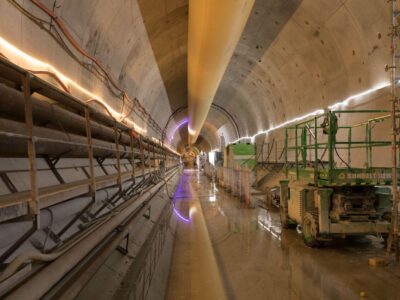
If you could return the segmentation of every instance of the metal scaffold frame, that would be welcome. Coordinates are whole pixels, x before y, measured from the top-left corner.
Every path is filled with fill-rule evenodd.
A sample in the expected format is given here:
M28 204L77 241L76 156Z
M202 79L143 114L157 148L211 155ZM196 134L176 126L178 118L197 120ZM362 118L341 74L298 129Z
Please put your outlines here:
M378 166L373 163L373 150L380 148L390 148L392 141L383 139L375 140L372 134L378 130L374 127L379 124L383 125L391 120L390 110L331 110L323 114L285 128L285 166L286 176L296 180L308 180L312 178L315 186L323 186L357 184L380 184L387 185L391 184L391 174L392 170L390 166ZM350 125L348 124L342 125L338 123L339 115L346 115L363 116L372 114L378 115L362 122ZM352 164L353 155L352 151L358 151L356 155L365 154L362 167L357 167ZM343 166L337 165L342 162ZM353 133L357 132L358 136Z
M392 108L391 112L392 126L392 195L393 193L392 202L392 223L387 248L387 252L389 257L392 250L393 242L395 246L395 251L396 261L399 262L400 256L399 250L398 213L399 196L398 189L398 176L397 172L398 164L397 152L398 144L398 136L400 132L399 120L396 113L399 109L399 99L396 92L396 84L399 79L397 68L397 61L400 57L399 47L399 26L398 17L400 16L400 12L398 9L398 2L395 0L391 0L391 48L392 64L390 67L386 65L386 72L390 69L391 89L391 96Z
M143 207L149 207L153 198L167 182L175 176L177 168L180 164L179 156L173 151L147 137L141 135L97 108L59 89L8 60L0 57L0 87L3 98L11 100L10 109L3 104L0 134L2 140L0 151L2 157L10 156L28 161L27 170L17 171L28 173L30 181L29 190L17 190L10 181L9 193L0 196L0 209L25 205L29 208L24 215L15 216L0 222L1 225L12 222L16 224L20 221L33 220L32 228L14 239L0 257L0 265L4 263L5 270L0 273L0 283L11 278L19 270L18 257L15 251L37 231L43 229L53 242L51 247L45 247L46 243L33 245L40 251L36 255L52 261L59 260L67 270L74 266L62 261L76 241L90 233L94 238L100 236L96 228L108 220L113 223L106 229L113 232L130 217L136 224L138 218L143 215L143 209L134 209L138 203L143 201ZM39 224L40 214L45 210L49 212L53 221L52 208L67 201L69 202L83 201L84 205L56 232L50 226ZM84 179L77 178L67 182L59 172L71 167L56 165L60 159L87 159L87 164L74 166L82 172ZM49 170L60 184L39 186L37 179L44 167L37 168L39 159L47 162ZM9 289L0 291L0 298L19 289L19 283L17 279ZM126 230L113 244L117 244L130 232ZM88 246L88 250L99 245L100 238ZM102 200L98 195L107 193L107 197ZM45 279L41 292L45 291L44 285L49 284ZM72 224L78 230L71 233ZM113 162L103 166L106 159ZM0 181L8 174L3 172ZM28 275L30 281L36 275ZM97 169L100 173L94 169L97 160ZM44 101L36 95L49 100ZM109 173L110 168L116 168ZM50 263L44 267L51 267ZM87 202L82 199L89 198Z

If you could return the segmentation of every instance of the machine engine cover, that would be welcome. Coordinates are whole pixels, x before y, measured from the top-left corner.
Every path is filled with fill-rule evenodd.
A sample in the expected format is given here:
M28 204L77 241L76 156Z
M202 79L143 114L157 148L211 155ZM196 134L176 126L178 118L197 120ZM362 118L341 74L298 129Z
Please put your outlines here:
M355 221L363 221L371 219L377 218L377 212L376 205L378 201L377 195L371 189L365 188L367 189L346 189L332 195L332 208L330 212L330 217L332 221L338 221L344 219Z

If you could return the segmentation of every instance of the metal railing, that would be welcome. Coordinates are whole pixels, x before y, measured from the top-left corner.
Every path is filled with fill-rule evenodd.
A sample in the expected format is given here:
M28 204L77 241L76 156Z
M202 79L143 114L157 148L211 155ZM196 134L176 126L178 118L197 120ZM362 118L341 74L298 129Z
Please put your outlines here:
M287 176L294 171L297 180L305 176L310 176L310 172L314 173L313 179L317 185L319 180L327 181L330 185L338 181L349 182L353 180L364 181L380 181L386 184L391 183L391 175L390 166L375 166L374 161L374 149L387 147L390 152L391 143L390 139L374 138L374 133L378 131L377 128L382 129L382 124L389 122L391 118L389 110L332 110L307 120L285 128L285 170ZM348 121L367 114L376 116L355 124L339 125L340 116L352 114Z
M72 200L79 197L90 196L91 201L56 234L59 238L74 225L84 223L91 224L97 221L96 212L100 191L106 188L114 188L118 190L98 208L99 214L108 211L112 213L130 198L139 194L155 183L156 175L179 165L179 157L176 153L146 137L139 135L125 124L116 120L105 113L42 80L28 71L0 57L0 78L2 82L12 83L7 88L13 96L13 107L21 107L22 115L20 111L2 110L4 117L1 124L14 124L5 127L0 132L3 141L0 153L5 156L12 147L4 147L5 144L16 145L12 150L28 161L30 186L28 191L14 190L0 197L0 209L26 203L29 207L25 216L12 220L15 225L18 221L33 220L33 227L22 235L3 252L0 258L0 265L8 260L21 245L35 232L41 229L39 221L45 195L43 191L51 189L51 195L59 201ZM87 178L66 183L59 173L58 161L65 158L83 158L89 163L81 167ZM49 164L49 168L60 181L58 185L39 188L38 181L37 159L45 154ZM96 164L104 170L102 163L105 159L114 159L114 173L101 176L94 171ZM34 97L33 92L52 100L51 108L52 116L43 114L41 109L47 103ZM25 127L25 131L19 130L21 126ZM68 244L69 238L62 241ZM23 93L16 87L22 87ZM136 181L141 176L141 182ZM49 250L42 255L48 255Z
M246 169L237 169L220 166L216 168L216 180L219 185L229 192L234 196L239 198L243 202L250 206L252 205L251 190L251 182L253 173L252 170Z

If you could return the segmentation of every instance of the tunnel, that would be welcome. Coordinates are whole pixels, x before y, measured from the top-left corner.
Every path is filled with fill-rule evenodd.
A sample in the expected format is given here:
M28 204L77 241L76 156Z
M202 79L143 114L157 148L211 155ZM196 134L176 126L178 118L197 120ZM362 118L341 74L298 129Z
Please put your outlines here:
M380 299L399 299L400 269L399 209L400 141L399 61L400 57L400 1L355 0L2 0L0 4L0 299Z

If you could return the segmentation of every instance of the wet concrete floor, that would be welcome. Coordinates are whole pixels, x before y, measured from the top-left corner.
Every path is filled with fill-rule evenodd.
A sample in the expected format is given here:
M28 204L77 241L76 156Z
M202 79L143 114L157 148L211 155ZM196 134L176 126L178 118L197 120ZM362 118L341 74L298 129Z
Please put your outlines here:
M175 215L180 221L177 228L171 269L166 299L347 299L400 299L400 267L396 265L372 267L368 264L369 257L383 257L385 252L379 239L375 237L365 237L335 240L324 248L312 249L305 246L296 230L281 230L278 210L266 210L260 207L249 209L243 206L238 199L225 192L203 175L193 170L184 170L175 195Z

